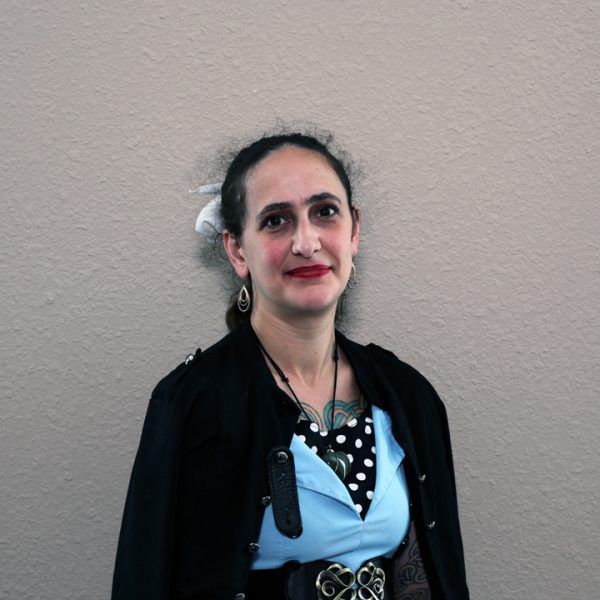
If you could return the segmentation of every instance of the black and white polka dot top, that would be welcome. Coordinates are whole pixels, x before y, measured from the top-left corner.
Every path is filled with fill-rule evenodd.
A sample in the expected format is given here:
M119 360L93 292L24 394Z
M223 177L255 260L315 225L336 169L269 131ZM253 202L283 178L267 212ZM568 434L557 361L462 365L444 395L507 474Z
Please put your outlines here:
M351 471L344 482L359 513L363 520L368 511L375 487L376 475L375 463L376 451L371 409L369 405L357 418L353 418L345 425L330 432L319 430L318 424L304 420L300 420L297 425L295 431L301 441L307 444L315 454L321 454L328 440L334 450L340 450L346 453L351 463Z

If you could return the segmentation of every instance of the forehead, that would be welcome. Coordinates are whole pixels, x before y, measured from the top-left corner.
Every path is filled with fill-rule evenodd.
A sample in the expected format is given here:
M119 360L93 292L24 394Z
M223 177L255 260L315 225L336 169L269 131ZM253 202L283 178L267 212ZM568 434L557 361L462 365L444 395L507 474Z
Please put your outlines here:
M250 171L246 180L246 194L247 206L250 211L259 210L262 205L274 201L301 201L317 193L330 192L342 199L346 199L345 189L338 176L324 156L314 151L294 146L285 146L268 155L262 160Z

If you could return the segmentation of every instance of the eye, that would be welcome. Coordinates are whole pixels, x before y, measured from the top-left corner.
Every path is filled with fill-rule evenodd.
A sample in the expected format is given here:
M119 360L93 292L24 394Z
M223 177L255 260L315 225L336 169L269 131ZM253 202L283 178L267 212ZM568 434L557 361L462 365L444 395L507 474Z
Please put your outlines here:
M331 217L339 213L339 211L337 207L333 205L325 205L317 208L317 213L319 217Z
M274 229L280 227L285 221L283 215L278 214L274 214L266 217L263 221L262 226L270 229Z

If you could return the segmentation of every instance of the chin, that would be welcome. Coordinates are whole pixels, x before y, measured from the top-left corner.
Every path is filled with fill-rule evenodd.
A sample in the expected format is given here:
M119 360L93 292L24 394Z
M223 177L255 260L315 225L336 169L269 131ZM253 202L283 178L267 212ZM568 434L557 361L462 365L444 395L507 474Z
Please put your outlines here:
M328 295L327 297L314 297L303 299L297 297L292 309L299 313L309 315L313 314L314 315L326 313L332 309L335 311L339 297L337 296L332 296Z

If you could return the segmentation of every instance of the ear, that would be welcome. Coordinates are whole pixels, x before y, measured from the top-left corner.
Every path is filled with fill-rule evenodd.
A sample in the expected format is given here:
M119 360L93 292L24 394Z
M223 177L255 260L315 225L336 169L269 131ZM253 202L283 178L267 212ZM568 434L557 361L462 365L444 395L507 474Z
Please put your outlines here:
M249 269L247 265L243 248L237 238L232 234L226 230L223 233L223 242L225 250L232 265L238 276L242 279L246 279L249 274Z
M360 212L358 207L354 206L352 208L352 213L353 221L351 238L352 244L352 253L353 257L357 255L358 251L360 236Z

